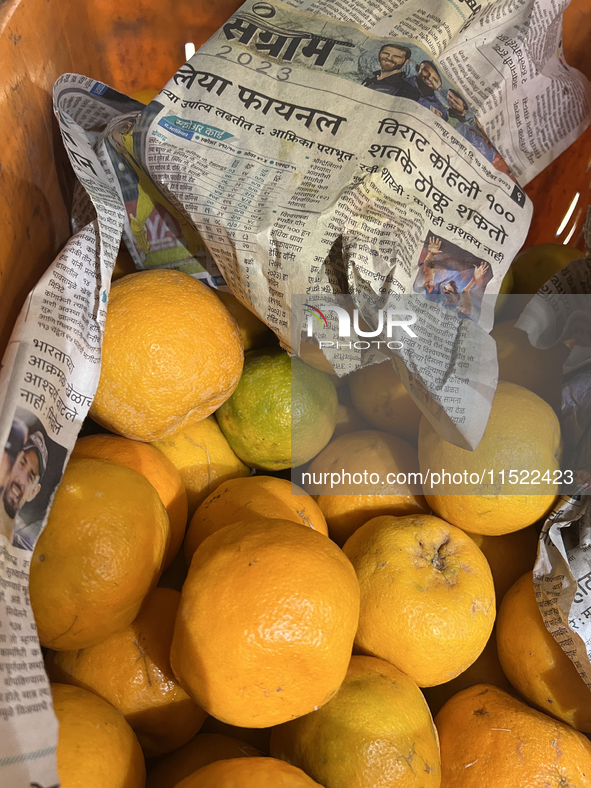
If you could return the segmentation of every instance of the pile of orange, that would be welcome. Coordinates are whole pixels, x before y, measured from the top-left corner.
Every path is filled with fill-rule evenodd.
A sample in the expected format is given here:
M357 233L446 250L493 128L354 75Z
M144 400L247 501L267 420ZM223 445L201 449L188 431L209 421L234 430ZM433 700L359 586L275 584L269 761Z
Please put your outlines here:
M299 360L295 368L252 315L182 273L159 271L124 276L113 285L99 390L90 415L108 431L79 438L31 561L31 596L59 720L58 770L64 787L125 788L507 788L515 786L583 788L591 783L591 696L574 666L546 630L535 600L532 575L540 523L555 502L558 490L549 482L539 494L488 484L425 488L415 479L428 468L455 471L506 468L507 453L530 470L560 468L561 430L550 400L510 380L500 382L479 448L471 453L443 441L387 364L354 374L345 384ZM298 463L302 487L292 484L281 469ZM364 474L374 477L353 488L343 477ZM260 345L244 357L243 342ZM506 343L514 326L498 334Z

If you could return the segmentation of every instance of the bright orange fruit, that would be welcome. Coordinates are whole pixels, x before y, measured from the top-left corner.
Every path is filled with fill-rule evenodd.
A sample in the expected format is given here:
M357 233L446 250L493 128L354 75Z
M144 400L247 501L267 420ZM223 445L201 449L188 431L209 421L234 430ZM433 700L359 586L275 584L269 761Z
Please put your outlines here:
M459 693L446 703L434 720L441 740L442 788L586 788L591 784L591 743L586 737L569 726L535 710L493 685L478 684Z
M361 590L361 610L355 644L359 651L391 662L422 687L434 686L453 679L475 661L484 648L492 631L495 615L495 600L492 576L484 555L464 532L436 517L428 515L410 515L402 517L383 516L372 519L356 531L344 545L343 551L355 567Z
M196 550L183 589L171 650L171 665L181 684L203 709L224 722L244 727L267 727L307 713L324 704L335 693L346 674L359 614L359 588L352 565L332 541L308 527L285 520L264 519L231 524L209 536Z
M244 356L242 337L234 319L213 291L189 275L178 271L158 269L128 275L114 282L110 293L102 349L101 372L97 391L90 409L91 418L109 430L129 438L145 441L157 440L179 430L189 420L202 419L214 412L234 391L240 378Z

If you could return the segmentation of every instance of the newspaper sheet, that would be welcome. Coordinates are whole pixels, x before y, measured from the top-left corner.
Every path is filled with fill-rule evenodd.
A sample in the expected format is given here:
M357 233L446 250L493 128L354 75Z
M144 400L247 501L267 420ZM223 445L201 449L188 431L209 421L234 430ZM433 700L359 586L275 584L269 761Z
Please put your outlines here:
M546 627L573 662L584 681L591 691L591 528L591 371L591 257L574 262L546 283L545 287L529 302L516 325L527 331L531 344L544 349L566 340L573 340L576 344L571 354L571 368L565 379L563 390L562 434L564 445L565 467L574 469L576 494L562 496L543 526L534 574L536 597ZM587 249L591 249L591 210L587 218L585 233ZM578 364L572 363L573 356Z
M408 295L420 295L426 303L415 352L432 345L438 320L448 317L448 337L440 345L440 375L402 354L392 354L393 363L419 405L446 437L466 447L478 444L496 383L495 360L488 334L494 317L490 302L530 226L531 205L520 187L581 133L589 122L589 84L560 58L560 16L565 5L549 0L498 0L489 3L443 0L425 6L414 1L347 4L336 0L322 3L247 2L175 76L147 108L88 77L65 74L54 86L55 108L71 163L93 206L80 200L72 221L78 231L31 294L14 331L0 376L0 440L4 446L0 575L0 776L10 787L58 785L54 756L56 729L27 592L30 553L46 521L53 495L98 382L102 328L119 240L122 234L138 268L174 267L234 293L277 333L284 345L297 353L305 325L304 309L292 307L292 297L303 294L310 300L351 294L373 327L367 304L409 312ZM13 462L25 448L38 465L35 486L23 490L13 480ZM338 372L381 359L373 352L334 360ZM445 386L453 384L465 410L465 420L441 397ZM450 362L462 358L462 375Z

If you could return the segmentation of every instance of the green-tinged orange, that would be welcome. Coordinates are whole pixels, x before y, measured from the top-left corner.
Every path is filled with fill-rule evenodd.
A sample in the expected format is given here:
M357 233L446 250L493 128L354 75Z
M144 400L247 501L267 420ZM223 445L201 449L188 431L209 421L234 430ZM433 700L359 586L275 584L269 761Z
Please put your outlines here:
M268 470L279 470L305 463L321 451L331 438L336 424L338 404L336 390L329 376L309 366L296 358L291 359L281 348L267 348L246 353L243 373L235 392L216 412L218 422L232 449L248 466Z
M271 740L271 754L301 768L322 785L332 788L439 788L441 775L437 733L425 699L415 682L390 663L371 657L353 656L344 680L335 696L320 709L274 728Z
M534 294L553 276L565 267L569 262L579 259L584 256L577 248L557 243L550 243L531 246L519 252L513 261L511 269L513 273L513 285L512 292L516 294Z

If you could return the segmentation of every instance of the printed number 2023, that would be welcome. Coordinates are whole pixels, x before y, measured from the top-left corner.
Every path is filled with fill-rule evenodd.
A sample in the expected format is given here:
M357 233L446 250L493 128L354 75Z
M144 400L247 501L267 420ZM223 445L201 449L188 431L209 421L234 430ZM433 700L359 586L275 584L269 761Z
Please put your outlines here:
M276 64L263 60L257 68L252 67L254 71L266 74L280 81L288 81L293 69L286 67L281 67L277 68ZM247 52L242 52L238 54L236 58L228 57L234 51L230 45L223 45L220 52L214 53L216 57L236 62L248 68L253 61L253 56Z

